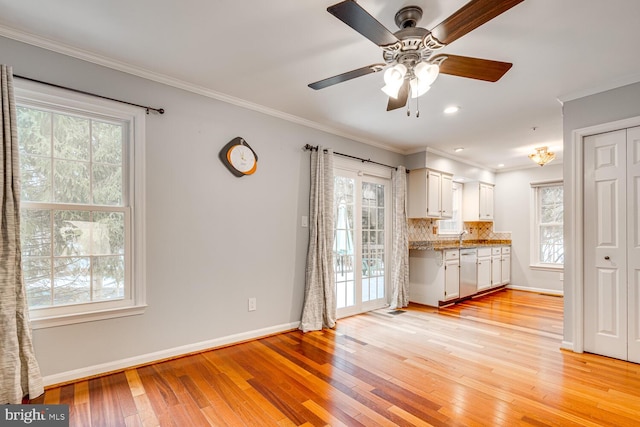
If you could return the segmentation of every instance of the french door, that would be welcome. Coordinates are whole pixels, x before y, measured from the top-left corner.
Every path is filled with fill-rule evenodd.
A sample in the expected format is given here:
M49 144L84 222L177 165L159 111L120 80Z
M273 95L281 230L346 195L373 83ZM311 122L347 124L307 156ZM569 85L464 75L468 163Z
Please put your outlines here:
M387 304L387 288L389 272L387 261L390 249L389 238L390 223L391 190L390 179L366 174L361 171L336 166L334 170L334 268L338 317L342 317L380 308Z

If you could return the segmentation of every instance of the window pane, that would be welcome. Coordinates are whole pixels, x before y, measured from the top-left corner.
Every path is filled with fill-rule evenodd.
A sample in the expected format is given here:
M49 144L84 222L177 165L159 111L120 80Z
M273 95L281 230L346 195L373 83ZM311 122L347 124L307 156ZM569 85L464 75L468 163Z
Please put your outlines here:
M93 203L101 205L110 205L123 206L122 175L122 168L116 165L94 164L93 169Z
M54 212L54 256L61 256L89 255L91 247L91 231L90 212L84 211L61 210Z
M89 191L89 168L88 163L83 162L60 160L56 160L54 166L54 202L67 203L86 204L90 202Z
M24 154L20 154L20 161L21 189L21 198L23 201L44 202L51 202L51 159L46 157L41 157Z
M370 228L370 222L369 213L369 209L364 207L363 206L362 213L362 229L365 230Z
M93 257L93 299L98 300L119 299L124 297L124 256L108 256L106 257Z
M52 302L51 262L51 258L25 258L23 261L23 277L25 285L29 307L39 307L50 306Z
M63 305L90 302L90 261L89 257L66 257L55 259L54 284L54 305Z
M563 188L559 186L552 187L545 187L541 188L542 205L547 204L561 202L562 200L562 192Z
M92 126L92 161L100 163L108 163L118 165L122 164L123 139L123 129L121 125L117 125L93 121Z
M90 120L82 118L59 114L54 114L53 126L54 128L54 157L61 159L89 161L89 144L90 140L89 135L89 128Z
M28 257L51 256L51 245L52 241L51 236L51 210L27 209L23 209L21 213L21 249L23 258Z
M51 113L29 108L21 107L17 107L18 135L20 150L20 155L27 154L46 156L51 156Z
M118 212L93 212L92 246L91 255L109 255L124 254L125 242L125 214Z
M545 263L563 263L563 230L561 226L540 226L540 262Z
M543 223L562 223L563 219L563 205L549 205L541 207L540 222Z

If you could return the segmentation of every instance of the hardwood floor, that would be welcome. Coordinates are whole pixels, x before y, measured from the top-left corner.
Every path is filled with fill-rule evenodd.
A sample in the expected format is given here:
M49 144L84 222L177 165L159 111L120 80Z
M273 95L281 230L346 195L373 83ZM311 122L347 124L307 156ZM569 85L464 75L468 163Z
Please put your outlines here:
M497 293L440 310L413 305L396 315L384 310L339 320L337 329L306 334L296 331L47 390L44 403L65 403L70 405L71 425L80 426L305 426L425 426L637 426L640 421L640 365L588 354L576 354L559 350L562 334L562 298L519 291L504 290Z

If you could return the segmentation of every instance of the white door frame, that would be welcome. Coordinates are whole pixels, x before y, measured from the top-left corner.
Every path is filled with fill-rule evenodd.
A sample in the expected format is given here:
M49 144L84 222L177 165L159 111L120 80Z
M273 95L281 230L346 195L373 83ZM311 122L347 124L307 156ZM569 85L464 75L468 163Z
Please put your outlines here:
M572 322L573 342L563 341L562 347L581 354L584 350L584 279L583 275L584 261L584 241L583 237L584 217L582 209L583 203L583 175L584 171L583 162L583 139L588 136L617 130L640 126L640 116L573 130L571 139L572 149L572 161L568 162L568 166L572 168L571 174L570 194L568 204L573 207L569 218L565 218L565 241L573 241L573 251L564 254L568 259L573 280L564 286L570 287L571 302L573 310ZM565 206L567 201L565 197Z

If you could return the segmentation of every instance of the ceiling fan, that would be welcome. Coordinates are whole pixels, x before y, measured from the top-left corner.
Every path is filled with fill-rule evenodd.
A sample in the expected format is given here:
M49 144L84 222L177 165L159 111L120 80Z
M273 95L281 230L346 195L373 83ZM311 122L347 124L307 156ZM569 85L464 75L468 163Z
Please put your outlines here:
M405 107L409 97L416 98L425 93L440 73L492 82L496 82L512 67L511 63L447 54L436 54L440 49L525 0L472 0L435 27L430 31L416 25L422 16L422 9L417 6L407 6L400 9L395 16L395 23L401 29L394 33L390 31L353 0L347 0L326 8L330 13L383 49L384 63L373 64L309 84L310 88L317 90L359 77L384 70L385 86L381 89L389 95L387 111Z

